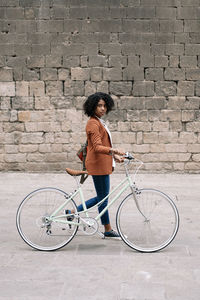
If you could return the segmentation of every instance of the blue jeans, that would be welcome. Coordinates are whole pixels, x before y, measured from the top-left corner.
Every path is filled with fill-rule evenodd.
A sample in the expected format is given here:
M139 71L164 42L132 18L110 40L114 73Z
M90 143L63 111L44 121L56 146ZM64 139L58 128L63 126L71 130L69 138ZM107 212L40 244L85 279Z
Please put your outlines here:
M89 208L93 206L99 202L103 199L109 194L110 186L110 179L109 175L94 175L92 176L94 184L96 190L97 196L86 201L86 207ZM101 219L102 225L106 225L110 223L108 210L101 216ZM98 208L99 213L105 208L108 202L108 199L106 199ZM82 211L83 210L83 206L82 204L78 206L78 211Z

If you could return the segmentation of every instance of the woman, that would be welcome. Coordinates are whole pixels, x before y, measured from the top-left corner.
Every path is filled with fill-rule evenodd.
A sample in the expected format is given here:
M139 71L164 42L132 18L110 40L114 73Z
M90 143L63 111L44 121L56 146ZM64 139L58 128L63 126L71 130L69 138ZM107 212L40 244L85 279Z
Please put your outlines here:
M87 155L85 164L89 175L92 175L93 180L97 195L97 196L87 201L86 202L86 207L89 208L93 206L99 202L103 199L109 194L110 186L110 180L109 176L112 172L115 165L115 161L120 162L124 160L122 156L125 154L123 151L116 149L112 149L112 144L111 135L109 130L104 121L101 119L104 115L109 113L114 106L114 102L112 98L108 95L104 93L99 92L89 96L83 106L84 112L90 118L87 123L86 128L86 132L88 144L87 151ZM108 210L101 216L101 221L105 229L104 236L111 238L119 238L118 233L113 230L110 223ZM109 200L107 199L98 207L99 213L105 208ZM78 206L78 211L82 211L83 208L82 204ZM66 213L70 213L67 210Z

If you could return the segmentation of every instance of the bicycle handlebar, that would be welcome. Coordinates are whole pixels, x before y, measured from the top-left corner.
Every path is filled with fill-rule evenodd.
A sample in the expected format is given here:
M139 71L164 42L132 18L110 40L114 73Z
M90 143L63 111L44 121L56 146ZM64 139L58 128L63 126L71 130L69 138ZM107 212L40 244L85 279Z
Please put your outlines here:
M134 159L133 155L128 152L127 151L123 157L128 160L133 160Z

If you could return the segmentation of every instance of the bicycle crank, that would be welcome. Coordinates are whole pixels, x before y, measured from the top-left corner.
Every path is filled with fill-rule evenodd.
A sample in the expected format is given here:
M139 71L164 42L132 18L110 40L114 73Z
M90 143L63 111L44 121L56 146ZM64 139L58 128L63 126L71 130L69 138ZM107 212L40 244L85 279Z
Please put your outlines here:
M79 228L85 233L83 234L89 235L93 235L98 231L98 227L99 227L98 223L95 219L90 217L85 217L87 218L80 218L81 224L80 223Z

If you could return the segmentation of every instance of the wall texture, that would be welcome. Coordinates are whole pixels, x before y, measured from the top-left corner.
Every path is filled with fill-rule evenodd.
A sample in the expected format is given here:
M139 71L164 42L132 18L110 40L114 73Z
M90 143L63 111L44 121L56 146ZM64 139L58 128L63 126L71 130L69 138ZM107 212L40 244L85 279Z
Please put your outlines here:
M200 0L0 0L0 167L1 171L13 170L28 171L62 171L66 166L77 167L76 151L85 140L84 129L87 118L83 115L82 108L83 102L89 94L99 91L110 93L115 98L116 110L109 114L109 123L115 145L133 152L145 162L145 170L164 171L199 172L200 166Z

